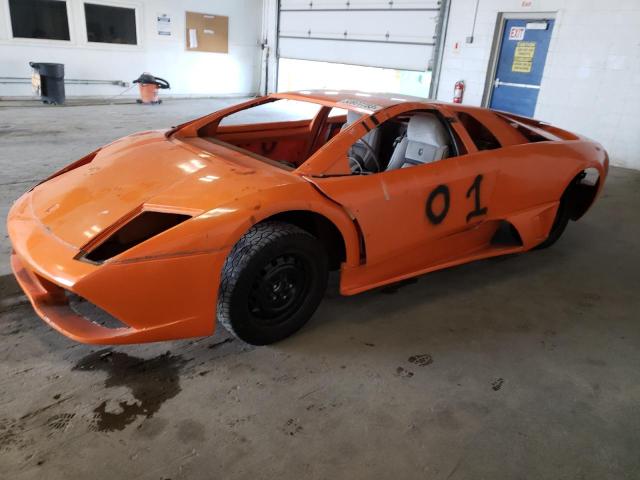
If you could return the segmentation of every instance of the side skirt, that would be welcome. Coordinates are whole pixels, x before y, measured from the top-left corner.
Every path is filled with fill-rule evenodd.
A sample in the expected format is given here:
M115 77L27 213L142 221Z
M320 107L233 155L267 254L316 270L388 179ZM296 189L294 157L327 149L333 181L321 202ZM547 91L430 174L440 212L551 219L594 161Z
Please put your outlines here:
M356 267L343 266L341 273L340 292L344 295L353 295L367 290L394 283L431 272L479 260L505 255L524 252L533 248L546 239L556 214L559 202L550 202L527 210L518 212L503 219L487 221L481 227L463 232L457 235L437 240L425 247L426 255L422 258L414 252L387 260L374 265L366 264ZM505 224L513 226L516 242L496 242L495 238L500 230L504 228ZM446 246L449 250L456 242L459 244L458 255L438 258L437 252ZM465 245L481 245L471 250L465 249ZM436 252L430 259L427 252Z

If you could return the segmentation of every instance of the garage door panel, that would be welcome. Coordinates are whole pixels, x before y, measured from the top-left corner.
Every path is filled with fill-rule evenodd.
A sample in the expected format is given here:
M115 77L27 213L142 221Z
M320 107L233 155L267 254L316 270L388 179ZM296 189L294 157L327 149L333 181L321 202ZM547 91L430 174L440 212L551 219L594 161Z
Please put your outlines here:
M342 0L283 0L281 4L279 30L279 57L388 68L422 71L426 70L433 55L440 10L437 0L353 0L347 2Z
M314 48L309 48L309 42L305 43L285 38L281 38L280 43L281 52L287 52L281 57L303 60L325 61L346 64L419 71L425 71L430 57L425 52L424 47L413 45L402 45L371 43L341 43L337 49L336 42L329 40L313 40ZM323 52L327 50L334 50L330 58Z
M316 12L282 12L280 32L282 36L307 37L318 37L342 39L408 42L422 43L432 45L435 33L437 12L427 11L414 12L410 15L403 11L373 11L340 13L332 12L314 11Z
M316 10L328 8L339 9L345 9L346 4L346 0L281 0L281 10L287 10L298 9L309 10L311 9ZM415 9L428 8L439 9L439 0L394 0L391 9L411 8ZM390 9L389 0L349 0L349 9L376 8Z

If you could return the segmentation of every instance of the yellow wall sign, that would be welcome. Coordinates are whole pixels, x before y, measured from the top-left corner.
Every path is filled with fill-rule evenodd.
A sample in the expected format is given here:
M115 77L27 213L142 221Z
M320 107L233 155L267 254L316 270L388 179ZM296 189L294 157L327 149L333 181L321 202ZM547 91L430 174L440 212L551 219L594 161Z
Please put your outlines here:
M536 47L536 42L530 42L520 41L516 45L512 67L512 72L526 73L530 73L532 69L532 64Z

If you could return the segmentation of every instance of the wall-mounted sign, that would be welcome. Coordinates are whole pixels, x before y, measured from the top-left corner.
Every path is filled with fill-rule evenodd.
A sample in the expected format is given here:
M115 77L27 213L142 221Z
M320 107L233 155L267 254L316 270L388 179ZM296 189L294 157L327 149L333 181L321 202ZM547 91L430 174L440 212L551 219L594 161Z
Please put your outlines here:
M531 30L547 30L548 26L548 24L545 20L541 22L528 22L526 25L526 29Z
M526 28L524 27L519 27L515 26L510 28L509 33L509 40L520 41L524 39L525 32Z
M519 42L515 48L514 57L512 65L512 72L525 73L530 73L532 69L532 65L536 47L536 42Z
M157 35L164 37L172 37L172 28L171 15L164 13L158 13L156 17L157 19Z

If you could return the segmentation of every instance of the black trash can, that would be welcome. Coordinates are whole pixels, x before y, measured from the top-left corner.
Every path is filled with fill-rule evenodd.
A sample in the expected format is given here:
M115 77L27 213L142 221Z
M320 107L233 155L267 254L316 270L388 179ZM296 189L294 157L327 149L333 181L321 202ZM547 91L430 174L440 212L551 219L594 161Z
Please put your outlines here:
M40 95L43 102L51 104L64 104L65 100L64 73L64 64L50 63L31 62L29 63L33 70L32 81L35 89Z

